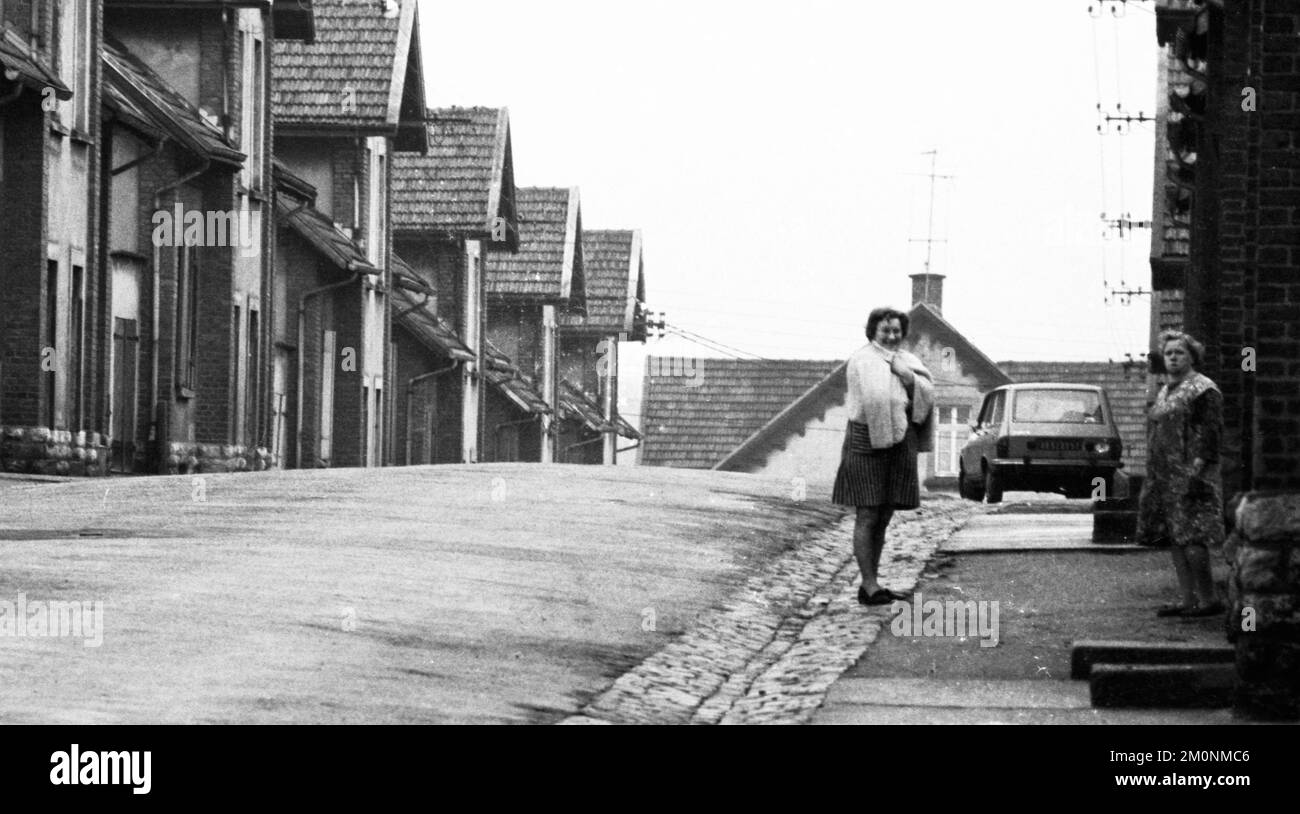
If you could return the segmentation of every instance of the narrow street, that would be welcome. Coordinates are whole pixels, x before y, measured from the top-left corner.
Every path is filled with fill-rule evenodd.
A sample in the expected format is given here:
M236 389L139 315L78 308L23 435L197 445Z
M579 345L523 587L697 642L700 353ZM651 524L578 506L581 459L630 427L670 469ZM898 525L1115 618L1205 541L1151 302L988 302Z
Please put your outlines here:
M819 499L795 500L786 483L756 476L678 470L491 465L61 482L0 480L0 535L7 557L0 593L29 601L103 601L102 645L71 638L0 637L0 720L6 723L207 722L863 723L1068 722L1195 723L1229 719L1228 711L1101 711L1090 708L1086 682L1069 681L1070 643L1085 638L1218 643L1220 620L1157 621L1150 611L1170 589L1165 552L1091 543L1085 504L1059 500L993 507L938 494L897 517L882 565L883 582L927 599L994 601L1001 607L994 645L981 647L980 637L897 635L892 607L863 608L854 600L858 573L851 552L852 518Z
M742 475L675 470L499 464L46 482L0 481L1 597L104 602L102 645L91 648L72 638L0 637L0 722L550 722L576 713L617 677L666 645L793 545L839 518L839 510L819 500L794 501L788 483Z

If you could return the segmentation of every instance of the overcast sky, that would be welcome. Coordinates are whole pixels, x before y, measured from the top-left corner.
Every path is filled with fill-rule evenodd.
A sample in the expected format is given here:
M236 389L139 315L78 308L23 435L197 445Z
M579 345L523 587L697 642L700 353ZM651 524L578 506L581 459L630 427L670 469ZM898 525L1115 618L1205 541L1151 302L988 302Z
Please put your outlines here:
M1157 50L1151 4L1129 2L1123 18L1089 16L1089 0L935 0L923 3L696 1L495 0L491 5L420 2L429 104L509 106L517 185L579 185L586 228L642 228L649 304L673 325L767 358L842 358L862 343L865 314L876 305L911 306L909 274L922 271L927 225L929 149L938 149L938 173L956 177L936 184L933 269L946 275L943 315L991 358L1117 360L1146 349L1149 297L1105 305L1105 286L1149 287L1149 230L1138 231L1127 241L1102 239L1101 213L1150 218L1154 131L1150 124L1135 124L1128 135L1098 136L1096 104L1152 113ZM647 343L655 355L719 355L681 339ZM627 354L631 377L641 378L640 355Z

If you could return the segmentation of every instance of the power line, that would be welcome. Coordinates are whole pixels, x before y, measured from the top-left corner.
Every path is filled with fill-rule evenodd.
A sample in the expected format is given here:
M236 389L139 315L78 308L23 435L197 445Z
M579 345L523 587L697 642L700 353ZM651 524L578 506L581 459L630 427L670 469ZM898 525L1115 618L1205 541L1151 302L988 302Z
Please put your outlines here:
M705 348L715 353L720 353L725 356L740 360L747 360L746 358L721 349L681 333L671 328L667 329L669 334L675 335L695 344ZM648 354L647 359L648 357L653 354Z
M725 350L754 357L760 359L764 359L759 355L734 347L694 332L672 323L666 323L666 327L675 333L688 339L703 340L696 343L699 344L709 343Z

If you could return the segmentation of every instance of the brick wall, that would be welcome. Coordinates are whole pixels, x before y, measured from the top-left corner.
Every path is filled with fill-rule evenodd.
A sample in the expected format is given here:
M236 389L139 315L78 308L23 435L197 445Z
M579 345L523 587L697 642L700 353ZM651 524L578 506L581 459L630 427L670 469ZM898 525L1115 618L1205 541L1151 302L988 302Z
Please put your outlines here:
M61 122L60 115L43 112L41 94L26 88L7 105L0 122L5 131L3 199L0 203L0 286L0 310L5 314L0 336L0 426L5 427L0 460L5 469L80 474L102 474L105 439L96 433L105 425L105 273L99 242L100 93L97 51L101 27L98 4L91 4L96 13L90 23L89 99L82 100L90 110L86 131L74 135L46 125ZM37 45L45 62L55 68L52 4L6 3L5 18L24 36L32 31L32 8L39 10ZM47 293L47 242L59 246L59 274L70 294L74 246L83 252L80 303L61 293L52 311ZM83 212L84 222L62 222L63 232L50 234L51 186L56 180L81 201L66 208L67 217ZM51 344L57 349L55 370L43 370L42 353ZM81 308L81 334L76 343L70 333L72 312ZM60 327L51 343L51 325ZM67 166L62 160L65 151L72 156Z
M508 356L519 369L533 378L539 389L543 380L542 373L543 338L542 305L531 305L506 304L499 301L488 305L486 338Z
M1207 344L1207 357L1203 369L1223 390L1225 411L1224 468L1226 492L1255 488L1295 488L1300 486L1300 271L1300 123L1300 0L1244 0L1193 8L1209 24L1206 45L1207 104L1198 139L1190 250L1191 264L1181 304L1185 328ZM1178 299L1168 295L1153 309L1153 322L1176 323ZM1242 109L1247 87L1254 93L1255 110Z
M598 369L599 354L597 348L603 337L596 335L568 333L562 332L559 341L558 356L558 376L560 380L569 382L585 390L594 396L602 393L602 382Z
M361 466L364 462L363 390L362 363L362 294L360 284L343 287L320 296L327 301L332 312L333 328L336 332L336 352L334 360L333 455L330 463L332 467ZM352 361L345 370L344 361L350 356Z
M532 415L521 410L494 386L487 384L484 388L484 415L480 430L479 457L481 462L514 461L540 462L542 434L539 421ZM517 434L517 457L509 442L512 434ZM512 424L518 421L526 421L521 424Z
M4 193L0 200L0 279L0 309L4 313L0 335L0 425L34 425L43 421L41 409L42 377L40 352L44 343L40 319L45 267L45 223L48 193L45 182L44 146L45 130L39 97L24 90L24 95L6 109L0 123L4 128Z
M461 377L459 368L417 383L413 395L408 392L408 383L414 376L446 368L452 363L450 359L432 352L396 322L393 333L397 352L395 381L390 392L395 401L395 425L391 428L394 438L394 460L396 464L460 463L461 437ZM408 433L412 440L409 462L407 458ZM424 436L431 433L426 454ZM408 424L408 401L413 402Z
M1220 253L1224 294L1219 304L1218 368L1231 437L1241 439L1242 485L1257 488L1300 488L1300 323L1300 151L1300 62L1296 39L1300 34L1300 0L1245 0L1213 13L1212 24L1222 15L1222 52L1218 103L1214 107L1220 133L1221 212ZM1242 88L1248 84L1257 91L1257 111L1241 111ZM1256 370L1243 370L1242 348L1255 349Z

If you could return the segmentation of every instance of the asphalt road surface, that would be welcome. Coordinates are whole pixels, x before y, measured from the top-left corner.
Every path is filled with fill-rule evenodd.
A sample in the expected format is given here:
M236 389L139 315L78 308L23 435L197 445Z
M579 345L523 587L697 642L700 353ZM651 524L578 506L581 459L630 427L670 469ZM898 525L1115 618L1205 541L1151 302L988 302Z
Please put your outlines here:
M841 515L817 489L756 476L663 469L501 464L40 482L0 482L0 616L53 601L84 603L83 636L20 635L0 617L0 722L292 722L551 722L574 712L621 673L655 651L782 550ZM94 602L103 602L99 645L88 634Z

